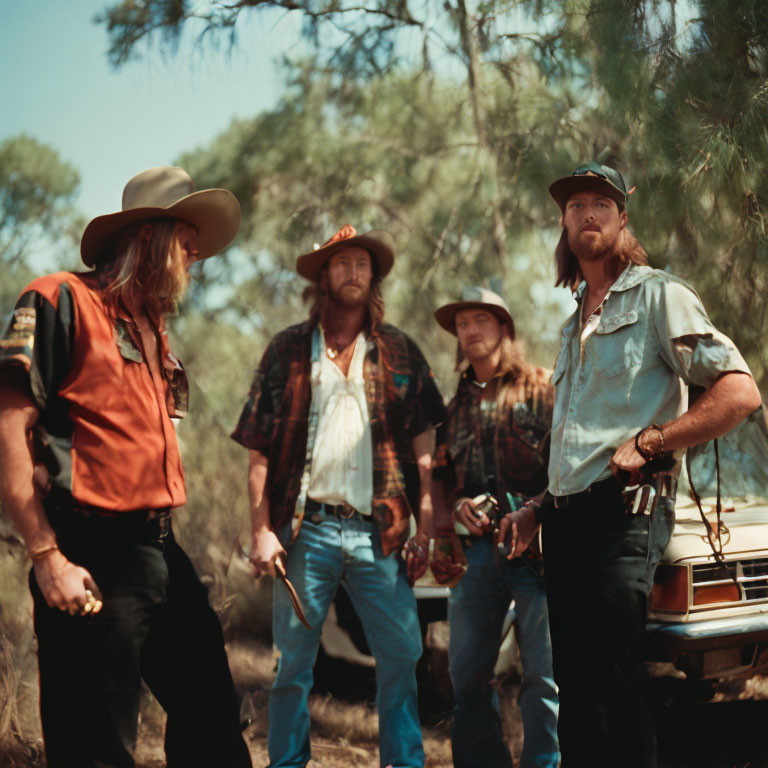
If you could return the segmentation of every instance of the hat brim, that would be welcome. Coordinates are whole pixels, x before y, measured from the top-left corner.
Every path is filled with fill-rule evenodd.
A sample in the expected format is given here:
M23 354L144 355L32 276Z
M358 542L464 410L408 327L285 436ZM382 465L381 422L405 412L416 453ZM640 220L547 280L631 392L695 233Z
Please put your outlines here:
M383 230L372 230L370 232L334 242L297 257L296 270L299 275L313 282L319 282L323 268L334 254L351 247L360 247L370 252L376 258L379 277L384 277L389 273L393 265L395 248L394 241L389 233Z
M599 192L614 200L621 210L626 206L626 195L617 187L607 180L594 175L570 175L555 181L550 186L548 191L563 212L568 199L576 192L586 189Z
M456 302L445 305L437 309L434 314L436 320L440 326L451 334L456 335L455 322L456 313L469 309L482 309L491 312L498 319L500 323L509 325L513 339L515 334L514 326L514 322L509 312L502 307L495 304L473 301L466 301L462 302Z
M81 239L81 258L87 266L92 267L111 257L117 237L125 227L145 219L164 217L183 219L195 226L198 232L198 259L205 259L218 253L230 244L238 232L241 215L240 205L232 193L223 189L209 189L195 192L181 199L169 207L155 207L137 208L97 217L88 223Z

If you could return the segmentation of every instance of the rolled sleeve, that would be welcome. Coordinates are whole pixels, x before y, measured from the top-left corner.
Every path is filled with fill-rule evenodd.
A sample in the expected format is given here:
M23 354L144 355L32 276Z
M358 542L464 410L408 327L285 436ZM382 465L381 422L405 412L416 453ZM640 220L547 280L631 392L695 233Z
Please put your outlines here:
M741 372L751 375L749 367L731 339L716 329L711 322L699 298L691 288L679 282L666 282L661 288L660 300L656 317L662 357L686 384L708 388L724 373Z

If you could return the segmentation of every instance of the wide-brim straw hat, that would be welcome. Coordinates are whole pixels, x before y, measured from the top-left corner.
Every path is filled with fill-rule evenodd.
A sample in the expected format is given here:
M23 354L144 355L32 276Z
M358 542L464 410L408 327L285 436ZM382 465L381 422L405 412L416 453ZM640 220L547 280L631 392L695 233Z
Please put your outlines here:
M296 267L298 274L313 282L319 282L323 267L327 264L331 256L347 248L358 247L365 249L376 258L378 276L383 277L388 274L393 265L395 256L395 244L391 235L383 230L374 230L358 235L354 227L350 225L345 225L327 241L322 246L316 245L313 251L301 255L297 258Z
M127 226L146 219L164 217L183 219L195 226L198 232L197 246L199 259L205 259L219 252L232 242L239 228L241 215L240 205L232 193L224 189L209 189L197 191L189 174L179 167L155 167L139 173L128 182L123 191L121 211L97 217L88 223L81 240L81 258L87 266L92 267L111 256L119 233Z
M628 196L634 189L628 192L623 177L619 171L608 166L592 161L578 167L568 176L558 179L550 185L549 192L560 208L564 212L567 201L574 193L586 189L594 190L603 194L616 202L621 211L627 206Z
M495 315L501 324L505 324L509 327L511 335L514 339L514 322L507 305L503 298L495 292L488 289L476 286L470 286L463 288L460 301L444 305L435 311L434 316L440 326L456 336L455 319L457 313L469 309L484 309Z

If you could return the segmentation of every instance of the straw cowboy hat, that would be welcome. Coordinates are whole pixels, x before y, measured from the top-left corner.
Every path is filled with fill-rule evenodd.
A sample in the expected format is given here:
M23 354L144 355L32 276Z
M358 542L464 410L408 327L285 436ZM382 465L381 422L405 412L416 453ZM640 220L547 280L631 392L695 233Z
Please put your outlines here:
M122 198L122 211L97 217L87 225L81 240L81 258L87 266L92 267L110 256L118 234L126 226L149 218L170 217L186 220L198 229L199 259L207 258L223 250L234 238L239 228L241 213L239 203L230 191L222 189L209 189L198 191L187 172L177 167L155 167L137 174L125 186Z
M455 318L457 313L469 309L482 309L490 312L496 316L500 323L505 324L509 327L511 337L514 338L514 323L506 303L503 298L491 290L475 286L471 286L463 288L460 301L444 305L435 311L434 315L439 325L450 333L456 335Z
M313 251L302 255L297 258L296 267L298 274L313 282L318 282L323 268L327 263L331 256L346 248L357 247L367 250L376 258L379 276L384 277L392 268L394 261L394 241L390 234L383 230L372 230L358 236L356 229L350 225L345 225L327 241L322 246L316 245Z

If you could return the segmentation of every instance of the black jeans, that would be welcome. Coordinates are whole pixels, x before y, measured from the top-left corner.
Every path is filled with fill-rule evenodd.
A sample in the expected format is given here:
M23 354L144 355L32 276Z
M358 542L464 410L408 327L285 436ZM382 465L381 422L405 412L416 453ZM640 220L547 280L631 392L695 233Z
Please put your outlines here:
M133 768L142 677L167 713L165 745L168 767L249 768L252 763L240 729L238 700L229 669L220 625L189 559L170 534L160 543L154 526L125 519L87 518L73 510L49 514L63 552L71 561L88 569L105 597L103 610L95 616L73 616L46 605L32 572L30 585L34 600L35 629L38 636L42 726L49 768Z
M627 515L617 486L603 484L600 493L578 495L568 508L552 510L543 525L544 565L553 652L554 677L559 687L560 707L558 728L563 768L614 766L648 768L656 766L656 741L652 713L647 698L647 676L643 661L643 650L647 600L652 584L654 571L669 540L674 523L674 499L662 500L652 517Z

